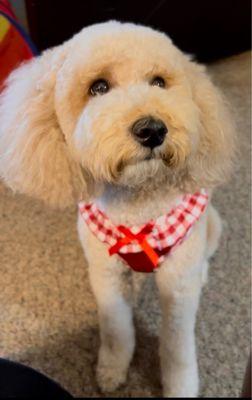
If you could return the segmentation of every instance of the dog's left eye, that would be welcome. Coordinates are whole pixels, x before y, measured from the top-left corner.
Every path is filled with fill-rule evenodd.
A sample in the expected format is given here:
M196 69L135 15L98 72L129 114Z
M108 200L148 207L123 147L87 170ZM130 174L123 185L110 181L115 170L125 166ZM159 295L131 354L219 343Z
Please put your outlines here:
M154 77L150 82L150 84L153 86L157 86L163 88L166 86L165 81L162 77L158 76Z
M110 88L109 83L109 82L104 79L98 79L90 86L89 90L89 94L93 96L100 95L102 95L108 92Z

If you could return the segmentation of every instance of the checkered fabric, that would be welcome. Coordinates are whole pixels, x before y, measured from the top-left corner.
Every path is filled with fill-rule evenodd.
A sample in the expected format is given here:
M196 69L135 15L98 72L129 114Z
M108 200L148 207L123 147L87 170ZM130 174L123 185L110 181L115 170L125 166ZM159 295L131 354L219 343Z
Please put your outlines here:
M138 236L146 229L146 234L144 238L151 247L153 249L160 251L168 248L172 250L187 237L192 227L204 211L208 202L208 193L204 189L194 194L186 194L178 200L176 206L168 213L159 217L155 220L150 220L145 225L128 227L114 225L112 221L97 207L95 203L89 203L79 202L79 211L92 233L101 241L109 245L111 249L116 243L124 238L123 230L128 230L132 234L131 241L120 247L118 254L137 253L142 251L142 247Z

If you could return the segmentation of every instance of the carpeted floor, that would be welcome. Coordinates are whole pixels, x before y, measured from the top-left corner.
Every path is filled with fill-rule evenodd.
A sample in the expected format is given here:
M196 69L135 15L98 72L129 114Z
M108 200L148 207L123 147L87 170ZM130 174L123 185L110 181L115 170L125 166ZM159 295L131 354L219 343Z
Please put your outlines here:
M36 368L55 379L76 397L101 396L95 383L94 372L99 341L96 308L88 283L87 270L76 232L76 211L55 212L24 196L15 196L0 185L0 352L0 356L19 361ZM249 350L250 336L250 214L249 206L250 189L250 52L216 63L209 68L214 80L224 91L232 104L237 123L241 152L237 160L236 175L227 186L216 193L214 201L226 222L220 248L211 263L209 282L203 293L197 328L198 353L201 381L201 392L203 397L235 397L239 395ZM155 288L150 279L136 312L137 335L138 347L131 367L127 385L115 393L116 397L161 396L157 350L158 344L157 334L160 316Z

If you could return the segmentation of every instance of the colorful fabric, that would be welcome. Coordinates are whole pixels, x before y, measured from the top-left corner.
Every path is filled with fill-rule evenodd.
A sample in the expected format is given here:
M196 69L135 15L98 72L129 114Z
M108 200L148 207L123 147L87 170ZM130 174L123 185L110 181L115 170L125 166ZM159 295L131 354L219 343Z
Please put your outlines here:
M7 0L3 1L0 1L0 92L4 85L5 80L11 71L17 67L20 63L33 57L37 52L35 48L31 42L28 36L22 28L18 25L17 21L8 1Z
M108 251L110 255L117 254L135 271L144 272L152 272L159 266L163 259L164 255L168 255L172 251L186 238L194 224L200 217L206 208L208 201L208 194L204 189L194 194L187 194L183 196L175 207L168 213L159 217L155 220L151 220L142 226L127 227L123 225L116 226L94 203L79 202L79 210L85 222L91 231L101 242L105 243L109 246Z

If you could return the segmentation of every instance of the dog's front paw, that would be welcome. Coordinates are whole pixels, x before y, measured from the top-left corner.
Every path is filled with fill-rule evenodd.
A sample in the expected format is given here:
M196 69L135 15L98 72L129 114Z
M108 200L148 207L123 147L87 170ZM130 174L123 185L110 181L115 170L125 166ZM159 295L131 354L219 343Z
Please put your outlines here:
M163 397L166 398L197 398L198 392L198 390L189 390L185 387L183 387L183 383L182 383L180 388L175 388L163 390Z
M127 375L127 371L123 371L114 366L110 366L98 365L97 370L97 381L100 388L104 393L108 392L112 392L114 391L126 381Z
M170 372L169 376L165 380L163 377L163 393L164 397L169 398L196 398L198 394L198 386L199 386L197 368L187 367L177 369L175 367L174 370Z
M124 363L120 356L116 357L116 355L108 351L101 349L100 351L97 369L96 373L97 379L98 384L102 392L112 392L115 390L126 381L127 377L128 363Z

